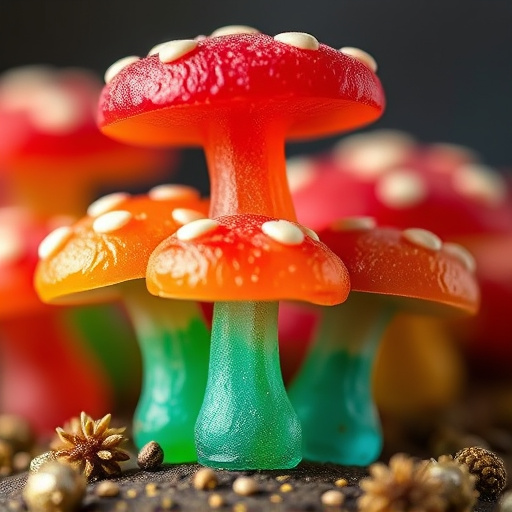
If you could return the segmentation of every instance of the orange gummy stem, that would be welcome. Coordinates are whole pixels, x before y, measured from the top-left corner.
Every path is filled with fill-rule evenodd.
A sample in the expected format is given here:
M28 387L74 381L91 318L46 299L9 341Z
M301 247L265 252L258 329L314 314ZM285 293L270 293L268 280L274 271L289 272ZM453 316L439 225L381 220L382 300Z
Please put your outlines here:
M254 116L248 109L222 118L211 124L207 133L204 146L209 170L211 192L210 217L214 218L225 215L248 214L260 214L296 222L296 216L286 176L286 164L284 146L284 126L275 119L266 119L261 116Z

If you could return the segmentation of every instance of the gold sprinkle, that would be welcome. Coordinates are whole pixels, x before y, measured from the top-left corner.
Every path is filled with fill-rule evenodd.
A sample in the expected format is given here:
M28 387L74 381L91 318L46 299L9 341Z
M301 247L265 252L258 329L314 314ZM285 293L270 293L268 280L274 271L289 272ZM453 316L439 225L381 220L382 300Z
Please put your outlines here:
M161 507L168 510L172 508L173 506L173 501L171 497L167 496L166 496L162 498L161 503Z
M334 482L337 487L344 487L348 485L348 481L344 478L339 478L341 479L338 479Z
M208 503L211 508L219 508L225 505L225 501L224 498L219 494L215 493L210 495L208 499Z
M135 498L138 494L137 490L132 488L133 489L128 489L126 492L126 496L129 498Z
M275 503L281 503L283 500L282 496L281 496L277 494L271 494L269 498L270 502Z
M210 490L215 488L218 484L218 480L216 472L210 468L205 467L198 470L195 474L193 478L193 485L195 489L200 490Z
M293 490L293 486L292 485L288 483L285 483L281 485L279 489L281 493L282 492L285 493L290 492Z
M156 483L148 483L145 487L145 492L148 497L153 497L158 495L158 487Z

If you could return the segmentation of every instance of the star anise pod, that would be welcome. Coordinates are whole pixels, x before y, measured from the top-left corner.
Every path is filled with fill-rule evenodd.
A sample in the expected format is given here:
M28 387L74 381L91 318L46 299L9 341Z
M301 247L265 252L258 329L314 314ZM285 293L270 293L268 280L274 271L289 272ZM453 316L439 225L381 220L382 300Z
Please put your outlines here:
M119 462L128 460L130 455L119 446L128 439L123 435L125 428L110 428L111 413L96 421L82 411L80 418L74 418L63 428L58 427L56 430L58 437L50 444L57 460L68 463L76 467L90 481L105 477L114 476L121 473Z
M448 503L441 493L442 489L442 482L432 477L427 470L428 466L426 462L417 460L404 454L396 454L390 460L388 465L379 462L371 464L369 468L370 476L359 483L364 494L358 499L358 510L366 512L442 512L448 509Z

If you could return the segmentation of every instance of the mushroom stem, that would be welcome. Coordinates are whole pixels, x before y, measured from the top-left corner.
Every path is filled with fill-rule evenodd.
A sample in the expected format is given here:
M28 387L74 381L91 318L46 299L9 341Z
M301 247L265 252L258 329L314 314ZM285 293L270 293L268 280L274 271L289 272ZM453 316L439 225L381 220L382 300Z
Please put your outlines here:
M79 414L81 410L86 410L95 415L104 414L112 404L106 377L99 366L81 342L80 337L68 324L67 319L63 317L64 309L57 307L48 307L32 314L3 319L0 326L2 343L0 347L1 359L0 407L2 412L20 415L27 419L38 433L45 436L50 435L58 425Z
M196 425L196 442L199 463L210 467L234 470L265 469L282 469L295 467L301 461L301 430L297 416L290 403L285 390L280 370L277 337L278 302L217 302L214 307L211 353L208 381L205 397Z
M303 365L290 387L289 392L290 399L301 421L304 441L304 458L312 461L337 463L345 465L366 465L376 460L382 448L382 435L378 416L372 395L371 382L372 371L379 342L394 313L394 308L390 303L386 305L368 296L352 292L347 301L341 305L322 309L322 315L316 336Z
M231 117L225 116L208 129L205 142L205 152L209 168L211 196L210 217L215 218L220 216L253 213L294 221L296 217L287 180L284 145L285 133L282 123L256 115L252 116L245 111L235 111Z
M163 449L165 462L176 463L196 461L197 457L194 441L194 427L202 402L206 385L208 367L210 334L204 323L201 312L196 302L190 301L166 300L150 295L145 288L141 279L141 284L135 282L125 285L129 291L125 296L126 305L134 324L142 356L143 376L141 395L135 412L133 431L136 445L140 448L152 440L158 442Z

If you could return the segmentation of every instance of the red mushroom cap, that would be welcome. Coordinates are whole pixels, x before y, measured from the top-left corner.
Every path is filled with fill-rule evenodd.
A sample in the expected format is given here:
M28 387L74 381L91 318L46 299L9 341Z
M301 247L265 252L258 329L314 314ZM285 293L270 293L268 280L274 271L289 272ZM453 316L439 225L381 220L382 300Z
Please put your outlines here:
M172 41L164 45L160 45L144 59L128 58L116 63L107 73L108 82L101 97L99 111L99 125L103 132L115 138L128 142L155 145L200 145L204 139L204 127L220 123L233 109L274 118L291 139L308 138L325 135L355 128L370 123L380 116L384 107L384 95L371 60L362 58L350 49L336 50L318 42L312 35L300 33L284 33L273 37L252 31L193 40Z
M340 260L320 242L314 232L295 223L259 215L238 215L196 221L184 226L158 246L152 254L148 263L147 283L149 291L155 295L205 301L236 301L240 300L267 301L286 299L305 301L323 305L333 305L344 301L348 294L350 285L346 268Z
M433 231L444 239L452 241L462 236L512 232L512 203L502 174L480 162L469 149L449 144L419 144L406 134L383 130L346 137L328 154L317 157L297 158L291 161L288 170L291 191L299 221L319 230L337 218L349 215L368 215L376 218L380 224L405 228L412 225Z
M474 269L474 260L466 250L457 244L447 243L443 244L437 236L426 230L415 228L403 230L392 228L376 227L375 220L369 217L344 218L319 234L328 247L344 261L349 271L353 292L361 292L380 295L398 301L401 308L428 313L452 313L457 310L471 314L477 311L479 304L479 291Z
M72 226L56 229L39 246L40 260L35 273L35 287L43 301L55 303L81 303L110 300L120 297L120 292L111 286L127 281L145 278L148 257L158 244L182 225L192 220L206 216L208 205L206 201L200 199L197 191L191 187L170 185L155 187L148 195L132 196L123 193L111 194L96 201L89 207L88 215Z
M98 130L95 118L98 99L102 85L94 74L86 70L72 69L57 70L47 66L28 66L11 70L0 76L0 162L3 172L39 175L62 173L84 173L105 184L119 182L128 183L142 180L142 172L133 172L144 170L144 177L160 175L169 167L170 153L125 145L107 138Z

